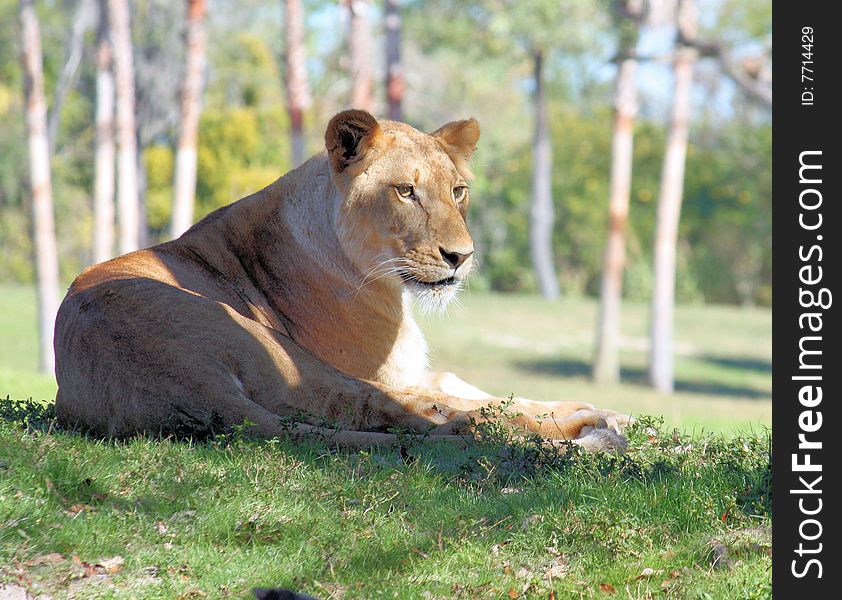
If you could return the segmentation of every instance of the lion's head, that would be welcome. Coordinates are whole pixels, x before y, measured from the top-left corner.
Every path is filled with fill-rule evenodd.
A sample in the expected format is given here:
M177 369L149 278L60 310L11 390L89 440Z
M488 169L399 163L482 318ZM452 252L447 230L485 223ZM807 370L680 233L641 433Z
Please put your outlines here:
M454 298L472 268L473 243L466 224L469 195L468 182L471 178L469 162L480 133L479 124L473 119L451 122L431 134L425 134L403 123L376 120L365 111L351 110L337 114L329 123L325 138L335 184L343 197L336 219L337 234L343 249L365 280L388 279L412 291L425 309L441 308Z

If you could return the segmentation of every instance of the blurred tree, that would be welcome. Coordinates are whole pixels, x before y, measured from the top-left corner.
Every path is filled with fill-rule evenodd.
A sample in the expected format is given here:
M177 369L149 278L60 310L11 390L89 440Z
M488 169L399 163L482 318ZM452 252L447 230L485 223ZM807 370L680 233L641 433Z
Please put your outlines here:
M505 4L505 10L494 14L495 28L507 32L527 55L532 64L534 126L530 224L530 252L540 291L545 298L556 298L560 294L553 253L554 205L552 195L552 149L550 144L544 81L544 69L547 56L553 49L563 49L569 52L579 52L588 42L589 32L583 28L576 32L575 27L589 20L598 24L600 15L598 7L594 5L585 6L581 3L544 0L530 0Z
M591 31L582 24L588 23L593 27L599 26L601 14L598 6L574 1L532 0L511 1L488 0L480 3L485 12L474 13L489 33L515 46L507 51L517 51L531 63L534 129L532 153L531 203L530 214L530 255L540 291L545 298L556 298L560 294L553 253L554 204L552 194L552 148L550 140L545 80L545 66L551 52L561 49L575 54L592 43Z
M185 27L187 2L172 2L168 0L133 0L131 25L133 46L135 93L135 121L138 159L137 166L140 221L139 226L141 243L145 246L152 243L164 233L159 224L150 223L150 180L158 175L149 173L144 155L149 146L165 142L177 146L181 113L181 90L186 77ZM166 196L166 203L170 217L174 194L171 186L175 178L172 173ZM169 237L171 230L171 221L164 225L166 232L163 238Z
M402 120L402 104L404 92L404 80L403 67L401 61L401 49L402 23L400 11L400 0L385 0L386 57L386 75L385 84L387 96L388 112L388 118L394 120Z
M718 9L701 24L698 39L684 41L698 49L701 57L713 57L724 75L732 81L746 98L768 110L772 104L772 75L771 62L772 40L771 16L772 6L767 2L748 2L744 0L722 0L714 6Z
M116 97L116 122L118 155L117 159L118 173L118 202L119 248L122 254L138 249L140 242L140 213L138 179L138 157L135 124L135 93L133 55L128 0L108 0L111 41L113 45Z
M651 316L649 381L659 392L672 393L674 386L673 317L675 298L676 248L683 190L691 110L691 91L697 52L691 42L696 39L698 30L698 11L694 0L678 0L676 45L673 63L674 78L673 105L659 191L654 248L654 273Z
M77 75L83 54L84 37L89 28L93 26L97 12L94 0L82 0L77 4L69 38L66 45L65 61L55 88L51 111L48 118L48 131L51 153L55 150L56 140L61 109L68 91Z
M598 319L596 329L596 350L593 368L593 379L599 383L617 383L620 377L619 351L620 347L620 309L622 298L622 284L625 261L625 238L627 225L632 173L634 122L637 111L637 96L635 75L637 68L636 48L644 10L644 0L614 0L614 24L619 36L614 103L614 130L611 157L611 186L609 204L609 231L602 264L602 273Z
M177 143L181 114L182 91L187 75L187 56L186 31L188 2L164 0L132 0L132 20L131 24L133 48L135 92L135 109L138 145L141 150L164 139Z
M284 0L286 33L285 38L285 80L287 107L290 123L291 151L291 162L294 168L303 163L305 159L305 145L303 127L303 120L304 112L310 105L312 101L310 95L306 69L305 39L302 7L300 0Z
M342 0L348 12L348 36L347 40L351 86L350 99L350 107L374 112L372 65L371 67L372 45L370 28L368 20L370 4L368 0Z
M552 194L552 150L549 134L544 79L544 69L545 53L543 48L536 47L530 52L533 63L534 91L534 117L533 164L531 190L532 200L530 215L530 247L533 266L537 275L539 290L545 298L554 299L559 296L558 280L555 269L552 250L552 234L554 222L554 212Z
M59 298L58 263L55 232L47 121L40 28L33 0L20 0L19 9L20 29L26 110L26 125L29 153L30 190L32 197L33 230L38 299L39 346L39 370L49 373L54 372L53 333Z
M204 23L207 9L205 0L187 0L186 34L186 69L181 92L180 128L175 165L171 236L177 238L192 225L194 218L194 209L196 188L198 128L202 105L206 57L206 35Z
M114 200L115 178L114 115L115 91L113 69L113 50L109 34L107 0L98 0L99 11L96 46L96 106L95 173L93 213L93 262L98 263L110 259L114 251Z

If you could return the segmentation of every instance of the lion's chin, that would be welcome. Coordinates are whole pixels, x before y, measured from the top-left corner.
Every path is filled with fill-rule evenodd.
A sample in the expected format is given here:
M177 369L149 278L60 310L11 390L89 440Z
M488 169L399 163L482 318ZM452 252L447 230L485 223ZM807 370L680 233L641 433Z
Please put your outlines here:
M417 300L419 306L425 314L436 313L443 313L449 304L454 300L464 284L464 280L457 280L452 278L435 282L423 282L413 279L408 279L404 281L405 289L411 293Z

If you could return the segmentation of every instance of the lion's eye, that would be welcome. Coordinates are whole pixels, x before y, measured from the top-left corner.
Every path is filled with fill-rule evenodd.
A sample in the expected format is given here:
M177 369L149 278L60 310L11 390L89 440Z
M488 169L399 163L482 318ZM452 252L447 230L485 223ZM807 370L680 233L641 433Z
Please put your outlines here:
M397 193L403 198L409 199L414 197L414 186L407 184L403 184L396 186Z
M458 186L453 189L453 194L454 200L458 203L464 200L467 190L467 186Z

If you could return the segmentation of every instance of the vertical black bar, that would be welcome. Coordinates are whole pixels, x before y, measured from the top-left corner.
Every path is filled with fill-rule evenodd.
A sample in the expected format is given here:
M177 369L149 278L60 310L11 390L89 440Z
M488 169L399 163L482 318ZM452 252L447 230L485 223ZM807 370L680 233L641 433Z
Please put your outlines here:
M837 280L842 222L838 210L842 172L839 147L842 128L837 114L841 109L838 60L842 59L842 32L831 14L834 2L780 0L773 3L773 51L773 232L774 236L773 359L773 593L776 598L838 597L839 516L840 504L839 467L842 432L837 431L842 374L838 350L842 329L833 293L840 291Z

